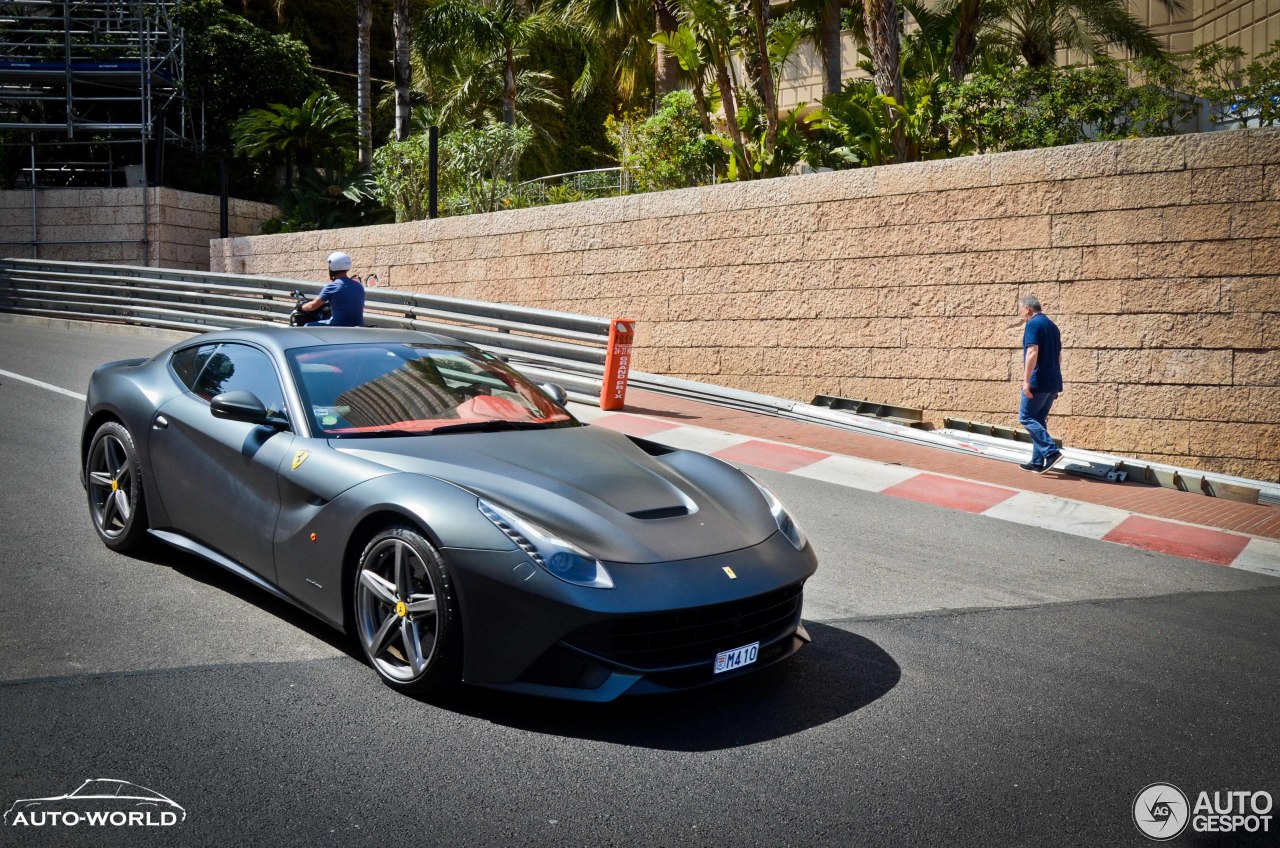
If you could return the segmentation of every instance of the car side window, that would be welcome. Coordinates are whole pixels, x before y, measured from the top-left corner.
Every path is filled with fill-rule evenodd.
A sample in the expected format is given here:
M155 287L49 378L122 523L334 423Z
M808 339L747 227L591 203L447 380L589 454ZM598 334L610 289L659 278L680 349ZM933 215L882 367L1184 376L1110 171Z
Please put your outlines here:
M205 344L186 348L175 353L171 359L171 367L178 380L189 390L194 391L199 377L210 356L218 346L214 344Z
M258 349L242 344L222 344L208 354L198 375L190 387L195 394L207 401L219 394L240 390L249 391L260 399L268 411L273 414L282 414L285 409L284 394L275 369L269 357Z

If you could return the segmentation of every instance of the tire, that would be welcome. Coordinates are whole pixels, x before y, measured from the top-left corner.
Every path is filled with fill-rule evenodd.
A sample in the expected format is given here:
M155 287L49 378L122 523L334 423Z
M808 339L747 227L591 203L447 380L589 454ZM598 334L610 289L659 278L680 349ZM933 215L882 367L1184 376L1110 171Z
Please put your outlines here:
M415 530L405 526L391 526L377 533L364 549L355 570L352 596L354 633L369 662L388 686L409 694L420 695L444 691L460 684L462 651L461 622L457 600L445 561L429 542Z
M149 526L146 508L145 495L135 443L127 428L116 421L103 423L92 439L86 460L85 476L90 513L96 531L106 546L118 552L137 551L148 541L147 531Z

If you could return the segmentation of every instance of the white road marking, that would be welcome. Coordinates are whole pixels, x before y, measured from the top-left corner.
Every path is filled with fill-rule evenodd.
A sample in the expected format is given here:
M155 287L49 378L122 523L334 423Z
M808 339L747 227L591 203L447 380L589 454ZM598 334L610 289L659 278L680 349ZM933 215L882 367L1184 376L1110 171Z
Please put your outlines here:
M82 401L86 401L86 396L63 388L28 377L4 370L0 370L0 377L5 377L32 385Z
M1040 527L1079 536L1100 539L1128 516L1129 512L1104 506L1061 498L1045 494L1023 491L1009 499L986 510L981 514L1008 521Z
M914 477L921 473L917 469L877 462L841 455L833 455L793 471L794 475L872 492L878 492Z
M1280 577L1280 543L1268 540L1253 538L1232 563L1231 567L1252 571L1273 576Z

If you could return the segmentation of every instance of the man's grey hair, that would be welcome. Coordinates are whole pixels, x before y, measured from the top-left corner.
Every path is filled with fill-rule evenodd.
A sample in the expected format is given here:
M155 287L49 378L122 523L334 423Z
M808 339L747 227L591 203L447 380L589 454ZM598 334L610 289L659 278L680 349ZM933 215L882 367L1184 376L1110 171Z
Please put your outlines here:
M1041 303L1037 297L1033 295L1027 295L1019 299L1020 306L1028 307L1037 313L1043 312Z

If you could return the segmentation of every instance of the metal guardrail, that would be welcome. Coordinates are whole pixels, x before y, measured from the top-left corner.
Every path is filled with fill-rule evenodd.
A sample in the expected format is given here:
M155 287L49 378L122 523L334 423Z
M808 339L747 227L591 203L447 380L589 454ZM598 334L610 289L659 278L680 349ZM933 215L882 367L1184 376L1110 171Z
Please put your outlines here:
M0 259L0 311L45 317L122 323L197 333L227 328L286 323L296 301L289 291L319 292L322 282L133 266L20 259ZM376 288L366 291L365 321L367 326L410 329L441 334L469 342L517 364L529 377L561 383L575 400L598 404L611 325L611 319L572 313Z

